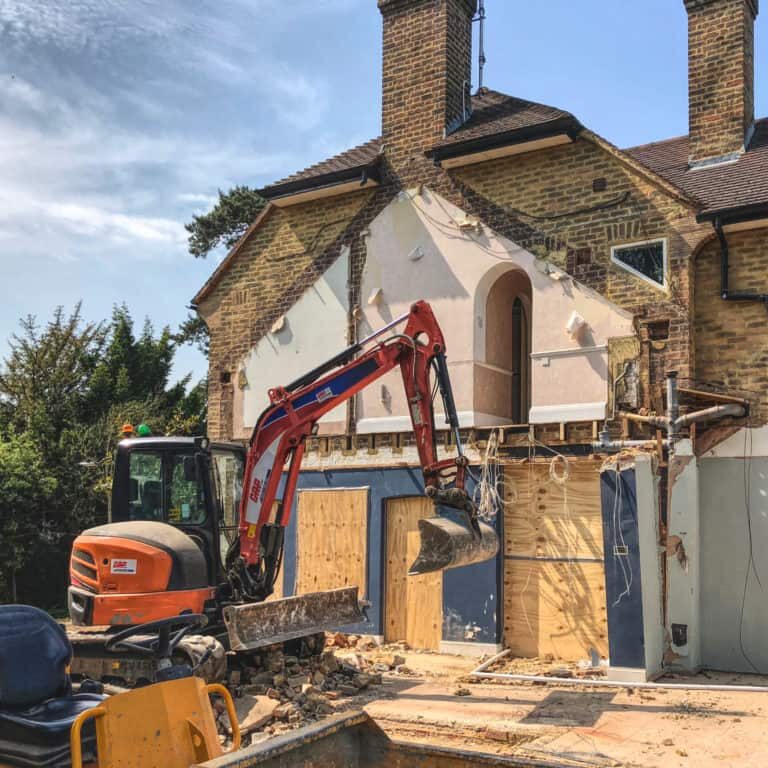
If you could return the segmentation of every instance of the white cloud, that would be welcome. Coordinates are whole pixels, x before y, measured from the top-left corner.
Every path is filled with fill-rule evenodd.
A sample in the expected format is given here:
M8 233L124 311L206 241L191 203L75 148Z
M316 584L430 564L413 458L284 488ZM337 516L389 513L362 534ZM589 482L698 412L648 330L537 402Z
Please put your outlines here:
M214 205L218 200L218 195L212 195L196 193L182 193L177 196L177 198L180 202L189 203L201 203L207 205Z
M271 87L270 98L272 108L276 116L296 129L305 130L316 127L327 112L329 106L328 87L323 81L318 80L312 81L303 75L283 71L270 78Z
M92 206L86 206L69 203L55 203L46 205L43 209L48 215L65 223L77 233L92 236L113 235L120 238L155 241L169 243L182 243L186 236L183 226L176 221L170 219L130 215L115 213Z

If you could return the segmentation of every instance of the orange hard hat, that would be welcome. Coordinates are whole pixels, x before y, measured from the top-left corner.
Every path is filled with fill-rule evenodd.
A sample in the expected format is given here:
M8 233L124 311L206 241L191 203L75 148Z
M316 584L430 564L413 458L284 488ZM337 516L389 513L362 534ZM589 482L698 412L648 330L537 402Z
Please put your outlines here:
M129 423L125 423L122 427L121 432L124 433L133 433L134 429L133 425Z

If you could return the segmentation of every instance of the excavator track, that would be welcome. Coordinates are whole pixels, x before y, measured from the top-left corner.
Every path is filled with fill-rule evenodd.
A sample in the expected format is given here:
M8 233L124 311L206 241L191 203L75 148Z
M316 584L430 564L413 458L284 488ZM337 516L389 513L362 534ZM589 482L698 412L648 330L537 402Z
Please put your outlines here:
M156 663L151 657L127 653L109 653L105 651L104 645L111 635L123 627L68 628L67 634L74 651L70 674L76 679L87 678L127 688L150 681L154 678ZM223 643L212 635L190 635L181 640L175 654L178 663L186 663L196 669L195 674L209 683L220 682L226 678L227 668L227 654Z

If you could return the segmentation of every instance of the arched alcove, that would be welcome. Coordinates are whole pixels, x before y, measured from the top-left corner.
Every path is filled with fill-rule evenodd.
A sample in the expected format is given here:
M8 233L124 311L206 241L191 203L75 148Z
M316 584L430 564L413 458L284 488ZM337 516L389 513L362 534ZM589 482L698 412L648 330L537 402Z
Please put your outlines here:
M512 269L501 274L491 285L486 298L484 315L485 343L485 354L481 366L476 396L483 398L486 402L477 404L478 410L489 412L517 424L527 423L530 400L531 309L532 295L531 283L526 273L518 269Z

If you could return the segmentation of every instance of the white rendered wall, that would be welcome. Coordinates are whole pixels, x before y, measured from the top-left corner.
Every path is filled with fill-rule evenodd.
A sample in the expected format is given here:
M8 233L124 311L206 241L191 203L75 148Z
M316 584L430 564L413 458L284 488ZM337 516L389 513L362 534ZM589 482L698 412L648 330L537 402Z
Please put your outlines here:
M668 665L697 671L701 664L700 582L703 564L701 560L700 519L699 466L689 440L680 440L675 447L675 455L669 458L669 490L667 552L668 626ZM687 643L682 644L674 643L672 624L677 624L686 626Z
M239 413L242 429L251 430L260 414L269 405L268 390L279 385L285 385L343 350L347 346L349 249L344 247L339 257L313 286L286 312L282 326L261 339L241 364L247 383L242 390L236 380L235 415ZM341 405L321 419L324 431L341 431L345 425L346 405Z
M510 421L477 408L474 385L477 366L485 363L485 311L489 291L496 280L509 270L524 271L532 285L532 385L530 421L535 423L604 418L608 394L607 339L633 335L631 316L594 292L483 225L475 227L465 213L425 187L399 195L372 221L367 238L367 259L362 282L362 314L358 335L362 337L407 311L414 299L429 300L443 329L460 420L465 426L486 426ZM397 374L391 373L380 385L358 395L358 428L360 432L380 432L411 428ZM587 332L578 340L570 338L564 329L574 310L588 322Z
M646 677L651 680L661 673L664 653L663 594L661 571L662 555L659 545L658 480L654 467L653 457L645 455L640 455L635 458L635 475L638 511L639 544L640 556Z
M741 430L700 458L701 602L701 662L704 667L742 672L768 672L768 601L766 593L768 586L768 427Z

